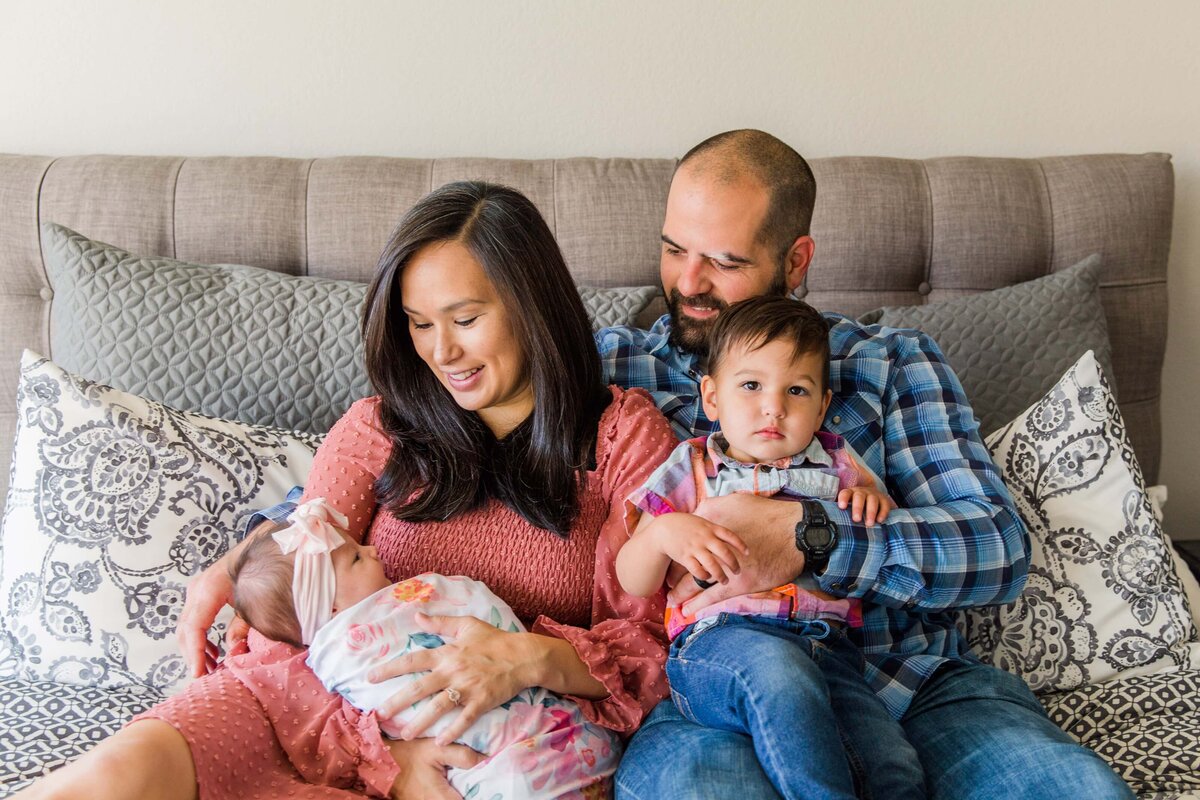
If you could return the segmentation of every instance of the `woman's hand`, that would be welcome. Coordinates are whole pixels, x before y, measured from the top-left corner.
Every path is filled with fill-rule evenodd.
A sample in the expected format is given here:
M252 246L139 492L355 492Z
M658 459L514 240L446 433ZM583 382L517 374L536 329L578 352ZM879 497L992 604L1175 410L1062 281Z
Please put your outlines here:
M439 744L452 743L483 714L507 701L524 689L538 684L535 677L542 649L538 644L539 637L531 634L505 632L473 617L429 616L420 613L415 618L424 631L455 640L440 647L407 653L372 671L370 681L379 682L398 675L427 672L391 697L377 710L380 717L388 717L425 698L433 699L402 731L403 739L410 740L419 737L442 716L457 711L457 717L436 737Z
M391 800L461 800L461 796L451 787L447 779L446 770L450 767L469 769L481 762L485 757L464 745L454 744L442 747L429 739L419 739L411 741L399 741L385 740L401 770L394 783L390 794Z
M179 619L176 632L178 646L194 677L201 676L216 669L217 649L207 638L208 632L222 608L232 600L232 587L225 560L221 559L202 572L188 586L184 607Z

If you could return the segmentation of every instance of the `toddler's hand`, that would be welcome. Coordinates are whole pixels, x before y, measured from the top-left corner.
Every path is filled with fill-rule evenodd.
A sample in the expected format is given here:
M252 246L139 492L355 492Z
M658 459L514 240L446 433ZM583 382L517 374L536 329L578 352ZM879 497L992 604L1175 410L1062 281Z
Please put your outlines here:
M840 491L837 497L837 502L840 509L852 508L852 519L856 522L864 522L869 526L885 521L890 510L896 506L888 495L874 487L863 487L845 488Z
M695 515L683 513L671 513L656 518L654 532L661 552L702 581L727 583L732 575L737 574L741 567L741 555L750 553L748 548L736 533Z

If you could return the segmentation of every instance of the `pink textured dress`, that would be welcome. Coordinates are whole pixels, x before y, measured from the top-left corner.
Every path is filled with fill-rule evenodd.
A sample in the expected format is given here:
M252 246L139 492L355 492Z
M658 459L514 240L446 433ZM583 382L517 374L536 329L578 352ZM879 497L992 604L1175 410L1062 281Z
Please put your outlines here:
M595 470L589 473L578 519L566 540L533 526L496 501L446 522L407 523L377 508L372 487L390 452L390 443L378 427L378 397L358 401L334 427L317 453L304 498L324 497L349 518L351 532L374 543L393 581L424 572L465 575L483 581L538 633L566 639L610 695L599 702L573 696L591 722L630 735L656 703L666 696L664 597L636 598L622 592L614 572L616 554L626 539L624 501L674 449L676 438L646 392L612 388L613 400L599 422ZM326 691L304 662L305 651L251 634L249 653L227 659L222 668L139 717L165 720L183 734L192 749L200 798L346 798L367 794L386 797L399 770L381 737L374 715L361 713L342 698Z

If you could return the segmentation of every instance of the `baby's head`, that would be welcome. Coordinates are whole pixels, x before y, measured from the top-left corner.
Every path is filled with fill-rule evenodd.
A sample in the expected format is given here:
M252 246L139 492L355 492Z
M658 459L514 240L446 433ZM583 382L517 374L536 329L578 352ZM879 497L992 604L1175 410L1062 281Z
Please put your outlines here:
M230 568L230 576L233 583L233 605L238 614L253 628L272 640L303 646L303 638L293 593L293 583L297 556L295 552L285 554L269 531L251 536ZM358 544L343 534L344 543L329 553L336 583L331 612L335 614L355 604L390 584L373 547Z
M821 314L804 302L784 297L755 297L732 305L719 316L710 334L708 372L701 381L702 400L706 416L719 423L731 457L745 463L768 463L799 454L809 445L824 419L832 394L829 388L829 327Z

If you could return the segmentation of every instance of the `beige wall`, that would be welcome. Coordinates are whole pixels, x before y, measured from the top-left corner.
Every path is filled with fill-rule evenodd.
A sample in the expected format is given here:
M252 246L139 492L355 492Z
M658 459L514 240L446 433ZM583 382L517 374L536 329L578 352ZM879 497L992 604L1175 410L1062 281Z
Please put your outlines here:
M1169 151L1176 157L1177 207L1170 276L1172 296L1166 374L1164 480L1172 489L1167 528L1175 537L1200 538L1200 492L1191 487L1193 454L1200 453L1200 420L1193 411L1200 387L1200 134L1200 4L1193 2L892 2L864 3L661 0L654 2L431 2L427 0L255 0L63 2L59 0L5 0L0 6L0 152L177 154L378 155L540 157L579 155L672 156L716 130L747 125L771 130L808 155L871 154L917 157L958 154L1018 156L1121 151Z

